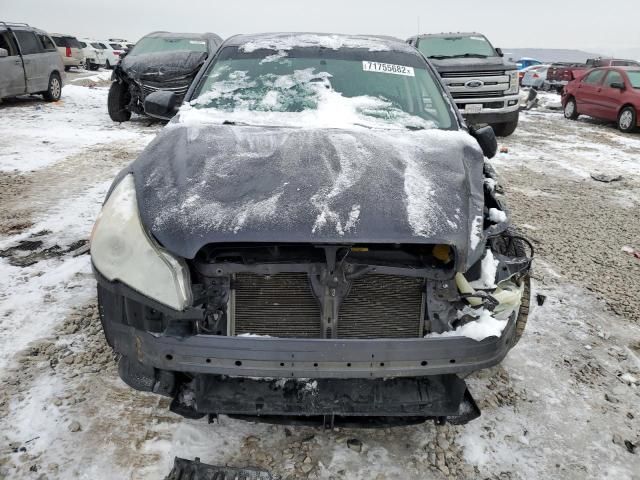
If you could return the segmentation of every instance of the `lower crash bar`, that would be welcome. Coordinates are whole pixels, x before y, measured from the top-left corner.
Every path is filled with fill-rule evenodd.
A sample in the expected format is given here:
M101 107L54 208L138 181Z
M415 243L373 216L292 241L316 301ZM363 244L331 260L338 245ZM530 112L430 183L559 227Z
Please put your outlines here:
M480 416L480 412L464 381L454 374L421 377L382 379L323 379L311 380L289 379L258 379L212 375L197 375L177 393L170 407L173 411L189 418L200 418L208 414L214 417L221 414L274 423L323 424L329 427L336 425L378 426L401 425L417 423L432 419L439 423L447 422L458 424L466 423Z

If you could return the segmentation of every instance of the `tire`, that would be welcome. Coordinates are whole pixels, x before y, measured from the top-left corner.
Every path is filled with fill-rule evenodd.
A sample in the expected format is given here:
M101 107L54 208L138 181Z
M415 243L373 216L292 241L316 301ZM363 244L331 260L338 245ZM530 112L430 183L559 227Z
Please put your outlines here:
M492 242L492 249L498 253L509 256L515 256L520 257L525 256L529 256L529 249L526 243L522 239L517 238L518 233L515 229L511 228ZM514 345L518 343L525 331L530 310L531 298L531 278L529 273L522 280L524 286L521 304L516 321L516 330L514 340Z
M60 76L57 72L53 72L50 76L47 90L43 94L43 98L47 101L54 102L59 100L61 96L62 84Z
M123 122L128 121L131 117L131 112L127 108L131 98L127 84L120 82L112 82L108 95L108 112L111 119L116 122Z
M637 120L637 113L632 106L625 106L620 112L618 116L617 124L620 131L624 133L630 133L636 130Z
M108 69L112 69L112 67L108 59L105 62L105 68Z
M492 124L492 127L496 136L501 137L507 137L514 133L517 128L518 124L518 118L515 121L503 123L496 124Z
M569 97L564 107L564 115L566 119L575 120L580 116L577 109L577 105L574 97Z
M70 71L71 66L65 66L64 69L66 72Z

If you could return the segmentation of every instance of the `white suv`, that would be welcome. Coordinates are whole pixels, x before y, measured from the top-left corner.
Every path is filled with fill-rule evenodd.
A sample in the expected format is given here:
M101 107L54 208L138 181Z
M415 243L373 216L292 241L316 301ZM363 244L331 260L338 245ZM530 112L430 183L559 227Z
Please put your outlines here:
M88 70L97 70L98 68L106 66L107 52L106 48L102 46L99 42L92 40L81 38L79 42L85 57L85 65Z

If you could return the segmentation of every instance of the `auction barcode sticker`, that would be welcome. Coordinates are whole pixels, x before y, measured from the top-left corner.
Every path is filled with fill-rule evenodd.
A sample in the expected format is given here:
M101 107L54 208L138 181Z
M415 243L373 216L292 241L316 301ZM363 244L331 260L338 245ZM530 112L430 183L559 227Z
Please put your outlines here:
M378 72L384 73L401 75L414 77L415 75L413 67L406 66L400 65L390 64L368 61L363 61L363 71Z

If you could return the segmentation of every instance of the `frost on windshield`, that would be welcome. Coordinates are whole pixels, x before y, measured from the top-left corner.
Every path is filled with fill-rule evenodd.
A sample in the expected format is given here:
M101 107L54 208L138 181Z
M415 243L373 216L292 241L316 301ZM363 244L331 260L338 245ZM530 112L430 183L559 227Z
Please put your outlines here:
M232 71L225 66L212 74L212 82L208 91L204 93L181 109L180 122L185 123L213 122L218 123L228 122L260 125L301 126L341 128L359 126L371 128L380 127L387 128L391 127L425 129L436 128L435 123L407 112L383 96L366 95L347 97L334 90L331 83L332 77L330 73L310 68L295 70L291 73L281 75L266 73L253 77L246 71Z
M266 36L252 41L248 41L240 47L242 51L249 53L258 50L265 49L279 51L287 51L295 48L316 47L328 48L335 50L342 48L360 48L372 51L386 51L390 50L388 42L372 37L364 37L335 35L297 34L295 35L280 35Z

